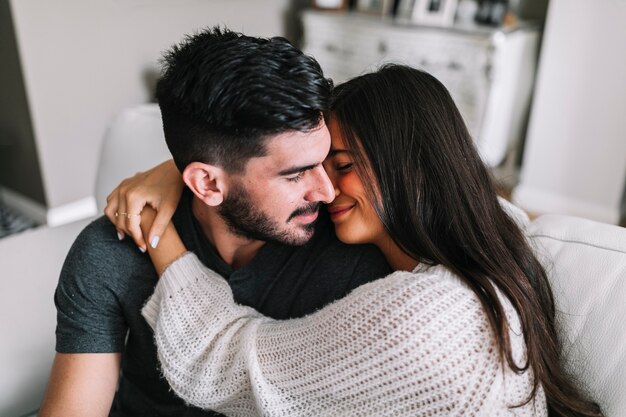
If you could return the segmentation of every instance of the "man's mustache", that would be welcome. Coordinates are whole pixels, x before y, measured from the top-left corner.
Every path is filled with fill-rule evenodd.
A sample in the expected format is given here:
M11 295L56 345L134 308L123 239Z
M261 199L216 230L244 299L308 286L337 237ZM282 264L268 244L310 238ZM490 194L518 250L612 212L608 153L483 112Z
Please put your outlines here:
M319 211L321 205L320 201L315 203L311 203L310 205L296 209L295 211L291 213L287 221L288 222L294 218L295 217L302 215L311 214Z

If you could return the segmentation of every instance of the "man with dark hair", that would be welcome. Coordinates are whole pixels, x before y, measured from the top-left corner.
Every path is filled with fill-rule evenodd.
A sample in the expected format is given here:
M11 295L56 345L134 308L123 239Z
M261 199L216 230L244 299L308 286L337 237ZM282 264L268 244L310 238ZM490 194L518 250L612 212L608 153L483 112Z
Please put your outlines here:
M347 294L351 289L389 273L389 268L381 254L371 246L346 246L337 240L327 218L319 210L321 205L334 199L334 190L321 165L330 148L330 136L322 118L330 99L332 84L324 78L318 63L281 38L261 39L213 28L189 37L166 54L163 74L156 88L167 144L187 186L173 220L186 246L198 255L205 264L226 277L238 302L252 307L269 316L280 319L306 315ZM115 227L104 216L88 226L77 239L67 257L55 295L57 310L57 351L48 388L40 416L205 416L217 414L186 406L170 389L159 373L152 332L139 311L153 290L158 278L148 257L140 252L128 238L122 244L115 239Z

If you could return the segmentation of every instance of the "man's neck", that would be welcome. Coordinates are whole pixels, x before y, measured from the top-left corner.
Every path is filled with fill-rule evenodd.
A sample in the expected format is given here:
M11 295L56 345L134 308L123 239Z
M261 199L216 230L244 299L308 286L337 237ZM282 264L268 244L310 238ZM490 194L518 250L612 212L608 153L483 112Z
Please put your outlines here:
M214 207L207 206L195 196L192 201L192 213L199 223L206 238L213 244L221 258L234 269L241 268L251 261L265 243L264 241L252 240L240 236L233 233Z

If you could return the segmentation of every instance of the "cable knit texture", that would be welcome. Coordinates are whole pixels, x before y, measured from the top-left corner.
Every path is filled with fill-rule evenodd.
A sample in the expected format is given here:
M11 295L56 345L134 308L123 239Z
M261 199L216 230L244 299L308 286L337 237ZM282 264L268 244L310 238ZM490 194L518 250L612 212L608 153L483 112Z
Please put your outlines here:
M358 288L345 297L306 317L282 321L267 318L251 308L235 304L229 286L223 278L202 265L194 254L188 253L169 266L142 312L154 331L163 373L176 393L188 403L231 416L520 416L547 416L545 397L540 387L532 400L522 407L509 408L528 400L532 387L532 372L516 374L500 360L495 337L479 300L465 284L443 267L418 268L413 272L397 272ZM500 295L510 324L511 342L516 363L524 364L525 347L517 314L506 298Z

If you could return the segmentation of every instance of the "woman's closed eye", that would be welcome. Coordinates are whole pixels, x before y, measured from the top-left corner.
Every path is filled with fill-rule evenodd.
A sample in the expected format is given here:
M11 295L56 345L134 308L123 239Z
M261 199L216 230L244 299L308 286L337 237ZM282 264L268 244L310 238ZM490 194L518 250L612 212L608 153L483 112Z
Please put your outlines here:
M351 171L353 167L353 163L351 162L347 162L343 163L338 163L334 164L334 170L338 172L343 173Z
M342 174L342 173L346 173L351 171L353 167L353 162L349 161L340 161L335 159L329 158L323 164L324 168L328 173L335 172Z

